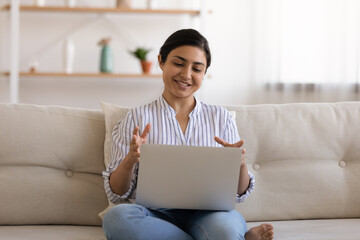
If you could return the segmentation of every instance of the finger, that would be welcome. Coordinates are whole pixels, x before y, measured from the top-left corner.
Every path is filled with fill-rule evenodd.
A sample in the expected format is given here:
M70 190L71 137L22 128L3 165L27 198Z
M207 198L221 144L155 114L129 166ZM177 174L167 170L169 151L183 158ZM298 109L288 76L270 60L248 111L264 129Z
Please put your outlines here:
M142 134L141 133L141 138L144 138L145 139L149 133L151 128L151 124L149 122L145 127Z
M244 142L245 141L241 140L237 142L233 144L232 143L232 147L237 147L241 148L244 143Z
M216 142L225 147L231 145L229 143L224 140L220 138L215 136L214 139Z
M135 152L138 151L139 151L140 143L139 144L139 139L137 135L133 135L132 138L130 145L130 150Z
M224 146L225 147L236 147L241 148L244 143L244 142L245 141L241 140L233 144L231 144L222 139L218 137L214 137L215 141L220 144Z
M246 153L246 149L244 147L242 150L242 154L245 155Z
M140 127L136 126L133 131L133 135L138 135L139 133L139 128Z
M133 133L132 138L130 143L131 147L136 144L137 140L137 137L135 133L134 135Z

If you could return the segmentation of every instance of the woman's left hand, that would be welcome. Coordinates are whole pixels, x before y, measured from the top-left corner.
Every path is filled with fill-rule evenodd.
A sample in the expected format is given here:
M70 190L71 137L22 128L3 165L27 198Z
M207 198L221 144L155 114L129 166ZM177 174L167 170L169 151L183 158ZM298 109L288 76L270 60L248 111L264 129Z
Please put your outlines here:
M249 186L250 182L250 177L247 168L246 164L245 159L246 150L243 148L242 147L244 143L244 141L242 140L232 144L227 142L224 140L218 137L216 137L214 138L216 142L225 147L235 147L242 148L242 152L241 161L240 172L238 184L238 188L237 192L240 196L246 192Z
M218 137L214 137L214 140L221 145L225 147L234 147L241 148L243 146L244 142L245 141L241 140L237 142L232 144L227 142L224 140ZM241 161L241 165L244 165L245 163L245 159L246 149L242 148L242 154Z

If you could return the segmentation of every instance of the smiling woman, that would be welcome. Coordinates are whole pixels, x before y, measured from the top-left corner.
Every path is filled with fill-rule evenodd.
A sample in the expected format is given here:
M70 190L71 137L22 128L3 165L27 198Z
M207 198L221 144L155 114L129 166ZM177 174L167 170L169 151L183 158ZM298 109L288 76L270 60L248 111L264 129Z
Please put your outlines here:
M177 113L176 119L181 127L182 132L185 133L187 124L189 120L188 116L195 106L195 101L193 95L201 86L205 74L211 62L211 54L207 40L195 30L191 29L177 31L168 37L161 49L158 57L159 65L163 72L164 90L163 95L166 100L174 109Z
M135 198L140 158L141 145L146 143L155 144L202 146L215 147L236 147L241 148L244 142L240 139L236 125L230 113L220 106L210 105L200 102L194 97L194 93L200 88L205 74L211 62L211 56L207 41L198 31L191 29L183 29L172 34L165 42L158 56L159 65L163 73L164 90L162 96L151 103L130 110L126 116L115 125L112 135L112 161L107 167L103 174L105 181L105 190L110 201L116 203ZM248 231L245 220L237 210L225 211L207 211L180 209L148 208L138 204L121 204L112 208L104 217L103 227L108 239L204 239L204 235L209 239L216 239L231 240L235 239L258 240L271 240L273 236L273 226L265 224L252 228ZM247 169L245 158L242 158L238 182L237 195L234 191L234 201L240 202L244 201L254 188L254 177ZM246 152L243 148L243 157Z

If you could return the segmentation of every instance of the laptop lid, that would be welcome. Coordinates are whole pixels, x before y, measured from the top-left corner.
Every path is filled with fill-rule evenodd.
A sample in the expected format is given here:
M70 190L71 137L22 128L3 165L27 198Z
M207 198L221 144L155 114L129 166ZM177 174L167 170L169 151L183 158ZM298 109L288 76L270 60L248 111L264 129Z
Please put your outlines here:
M235 206L237 189L240 169L242 149L238 148L210 147L186 146L143 144L141 150L136 197L136 203L151 208L197 209L202 210L232 210Z

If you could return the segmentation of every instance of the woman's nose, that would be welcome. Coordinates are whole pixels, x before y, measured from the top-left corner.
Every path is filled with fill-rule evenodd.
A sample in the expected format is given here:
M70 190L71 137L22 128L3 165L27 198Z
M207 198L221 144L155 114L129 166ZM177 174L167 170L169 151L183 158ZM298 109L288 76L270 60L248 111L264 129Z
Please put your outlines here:
M191 68L189 67L185 67L187 68L183 68L181 73L181 77L185 78L186 79L191 79Z

